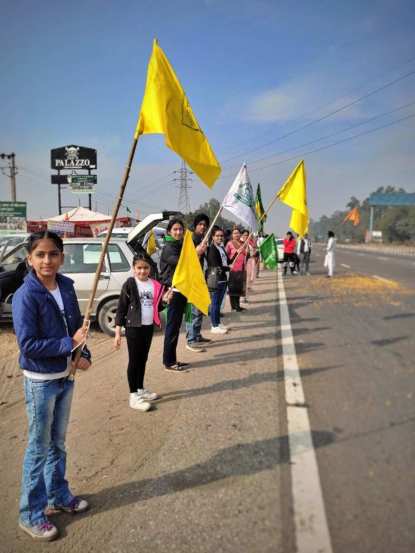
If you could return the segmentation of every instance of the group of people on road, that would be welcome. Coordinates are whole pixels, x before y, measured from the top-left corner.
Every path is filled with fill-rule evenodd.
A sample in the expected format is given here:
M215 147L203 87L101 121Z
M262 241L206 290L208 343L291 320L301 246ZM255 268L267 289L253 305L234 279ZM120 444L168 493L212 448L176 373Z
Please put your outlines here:
M283 265L283 275L286 276L289 268L291 274L310 275L309 269L312 249L312 244L307 232L304 236L295 238L294 234L290 231L288 231L283 241L284 250ZM326 246L326 252L324 260L324 265L327 269L327 277L332 277L334 273L335 263L335 247L336 243L334 231L328 231L328 240Z
M73 369L89 369L92 357L85 344L86 336L72 280L58 272L64 260L62 239L51 231L41 231L31 235L28 240L28 263L31 269L23 284L16 292L13 299L13 321L20 352L19 362L24 374L24 390L29 429L28 442L24 459L19 511L19 527L37 541L52 541L59 532L49 517L59 512L81 513L89 508L87 500L73 494L66 479L66 456L65 441L74 387ZM160 259L158 279L151 277L152 261L146 253L134 256L132 274L123 285L118 304L114 342L115 349L120 347L124 327L128 353L127 375L130 407L140 411L148 411L158 394L145 388L145 371L155 325L161 325L161 311L167 310L164 333L163 364L166 371L179 373L189 368L189 364L177 360L177 348L182 321L186 310L186 349L202 354L211 339L201 335L203 314L194 306L188 305L186 297L172 285L173 277L182 250L185 225L181 219L170 219ZM209 242L206 236L210 218L201 213L194 219L193 240L204 273L211 298L210 315L212 335L226 335L230 328L222 323L222 306L227 289L232 311L239 312L246 310L240 304L258 273L259 259L257 244L248 231L234 227L226 244L224 230L218 226L212 227ZM301 274L307 274L312 244L306 236L297 242L289 231L284 242L284 272L295 270L294 251L299 256ZM335 240L333 233L329 234L326 258L330 277L333 273Z

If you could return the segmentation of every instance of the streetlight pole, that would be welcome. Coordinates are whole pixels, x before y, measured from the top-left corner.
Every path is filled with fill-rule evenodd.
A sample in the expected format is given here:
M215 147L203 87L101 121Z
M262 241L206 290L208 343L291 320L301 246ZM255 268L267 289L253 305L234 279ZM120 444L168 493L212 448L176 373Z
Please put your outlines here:
M8 154L2 153L0 155L0 159L9 159L9 168L10 172L9 174L5 173L10 178L11 192L11 201L16 202L16 179L17 169L15 163L15 153ZM2 170L6 168L1 168Z

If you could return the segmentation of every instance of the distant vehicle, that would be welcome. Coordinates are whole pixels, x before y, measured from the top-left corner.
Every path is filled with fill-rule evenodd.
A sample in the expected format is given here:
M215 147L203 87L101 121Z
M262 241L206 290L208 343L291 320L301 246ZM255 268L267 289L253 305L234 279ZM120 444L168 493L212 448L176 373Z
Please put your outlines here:
M127 239L129 234L135 227L117 227L112 230L111 236L115 238L123 238ZM98 233L96 237L102 237L107 235L108 231L109 230L105 230Z
M283 261L284 257L284 244L283 239L276 238L277 253L278 255L278 260L279 262Z
M143 240L152 228L173 216L178 212L167 211L150 215L140 222L129 234L127 240L123 238L111 237L103 269L100 278L91 316L96 319L102 331L110 335L114 335L115 327L115 316L122 285L131 272L132 261L135 254L146 249ZM74 280L75 289L82 313L84 311L90 294L101 249L103 237L92 238L64 238L64 245L65 261L60 271ZM7 321L12 321L12 298L14 293L22 283L28 269L26 264L27 250L26 240L8 253L0 263L0 320ZM157 265L153 262L152 272L157 272Z
M0 260L2 259L11 251L17 246L25 241L29 235L28 233L16 233L10 234L0 235Z

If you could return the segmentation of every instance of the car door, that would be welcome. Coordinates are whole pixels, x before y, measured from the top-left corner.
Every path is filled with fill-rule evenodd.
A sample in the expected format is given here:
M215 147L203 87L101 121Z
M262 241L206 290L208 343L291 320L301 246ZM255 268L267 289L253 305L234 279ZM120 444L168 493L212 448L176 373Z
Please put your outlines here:
M65 261L60 271L75 281L74 285L82 314L84 313L93 285L95 274L101 251L102 245L98 242L89 242L86 240L83 242L64 242ZM106 256L102 272L99 279L97 290L94 301L92 313L96 313L96 307L99 302L101 296L107 292L111 278L110 270L107 256Z

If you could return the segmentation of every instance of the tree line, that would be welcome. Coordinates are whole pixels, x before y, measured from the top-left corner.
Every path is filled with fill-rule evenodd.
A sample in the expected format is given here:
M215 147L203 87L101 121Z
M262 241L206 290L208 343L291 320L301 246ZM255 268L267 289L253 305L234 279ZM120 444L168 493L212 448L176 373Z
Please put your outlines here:
M323 215L318 221L310 220L310 234L317 240L326 240L328 230L334 231L339 241L364 242L366 233L369 228L370 210L369 197L361 201L353 195L347 204L345 210L337 210L330 216ZM395 207L385 207L375 206L374 211L374 221L373 230L377 230L382 231L383 242L402 242L415 241L415 206ZM355 226L349 221L342 223L347 215L354 207L358 208L360 215L360 221L359 225ZM389 186L385 187L381 186L373 193L387 194L406 193L406 189Z

